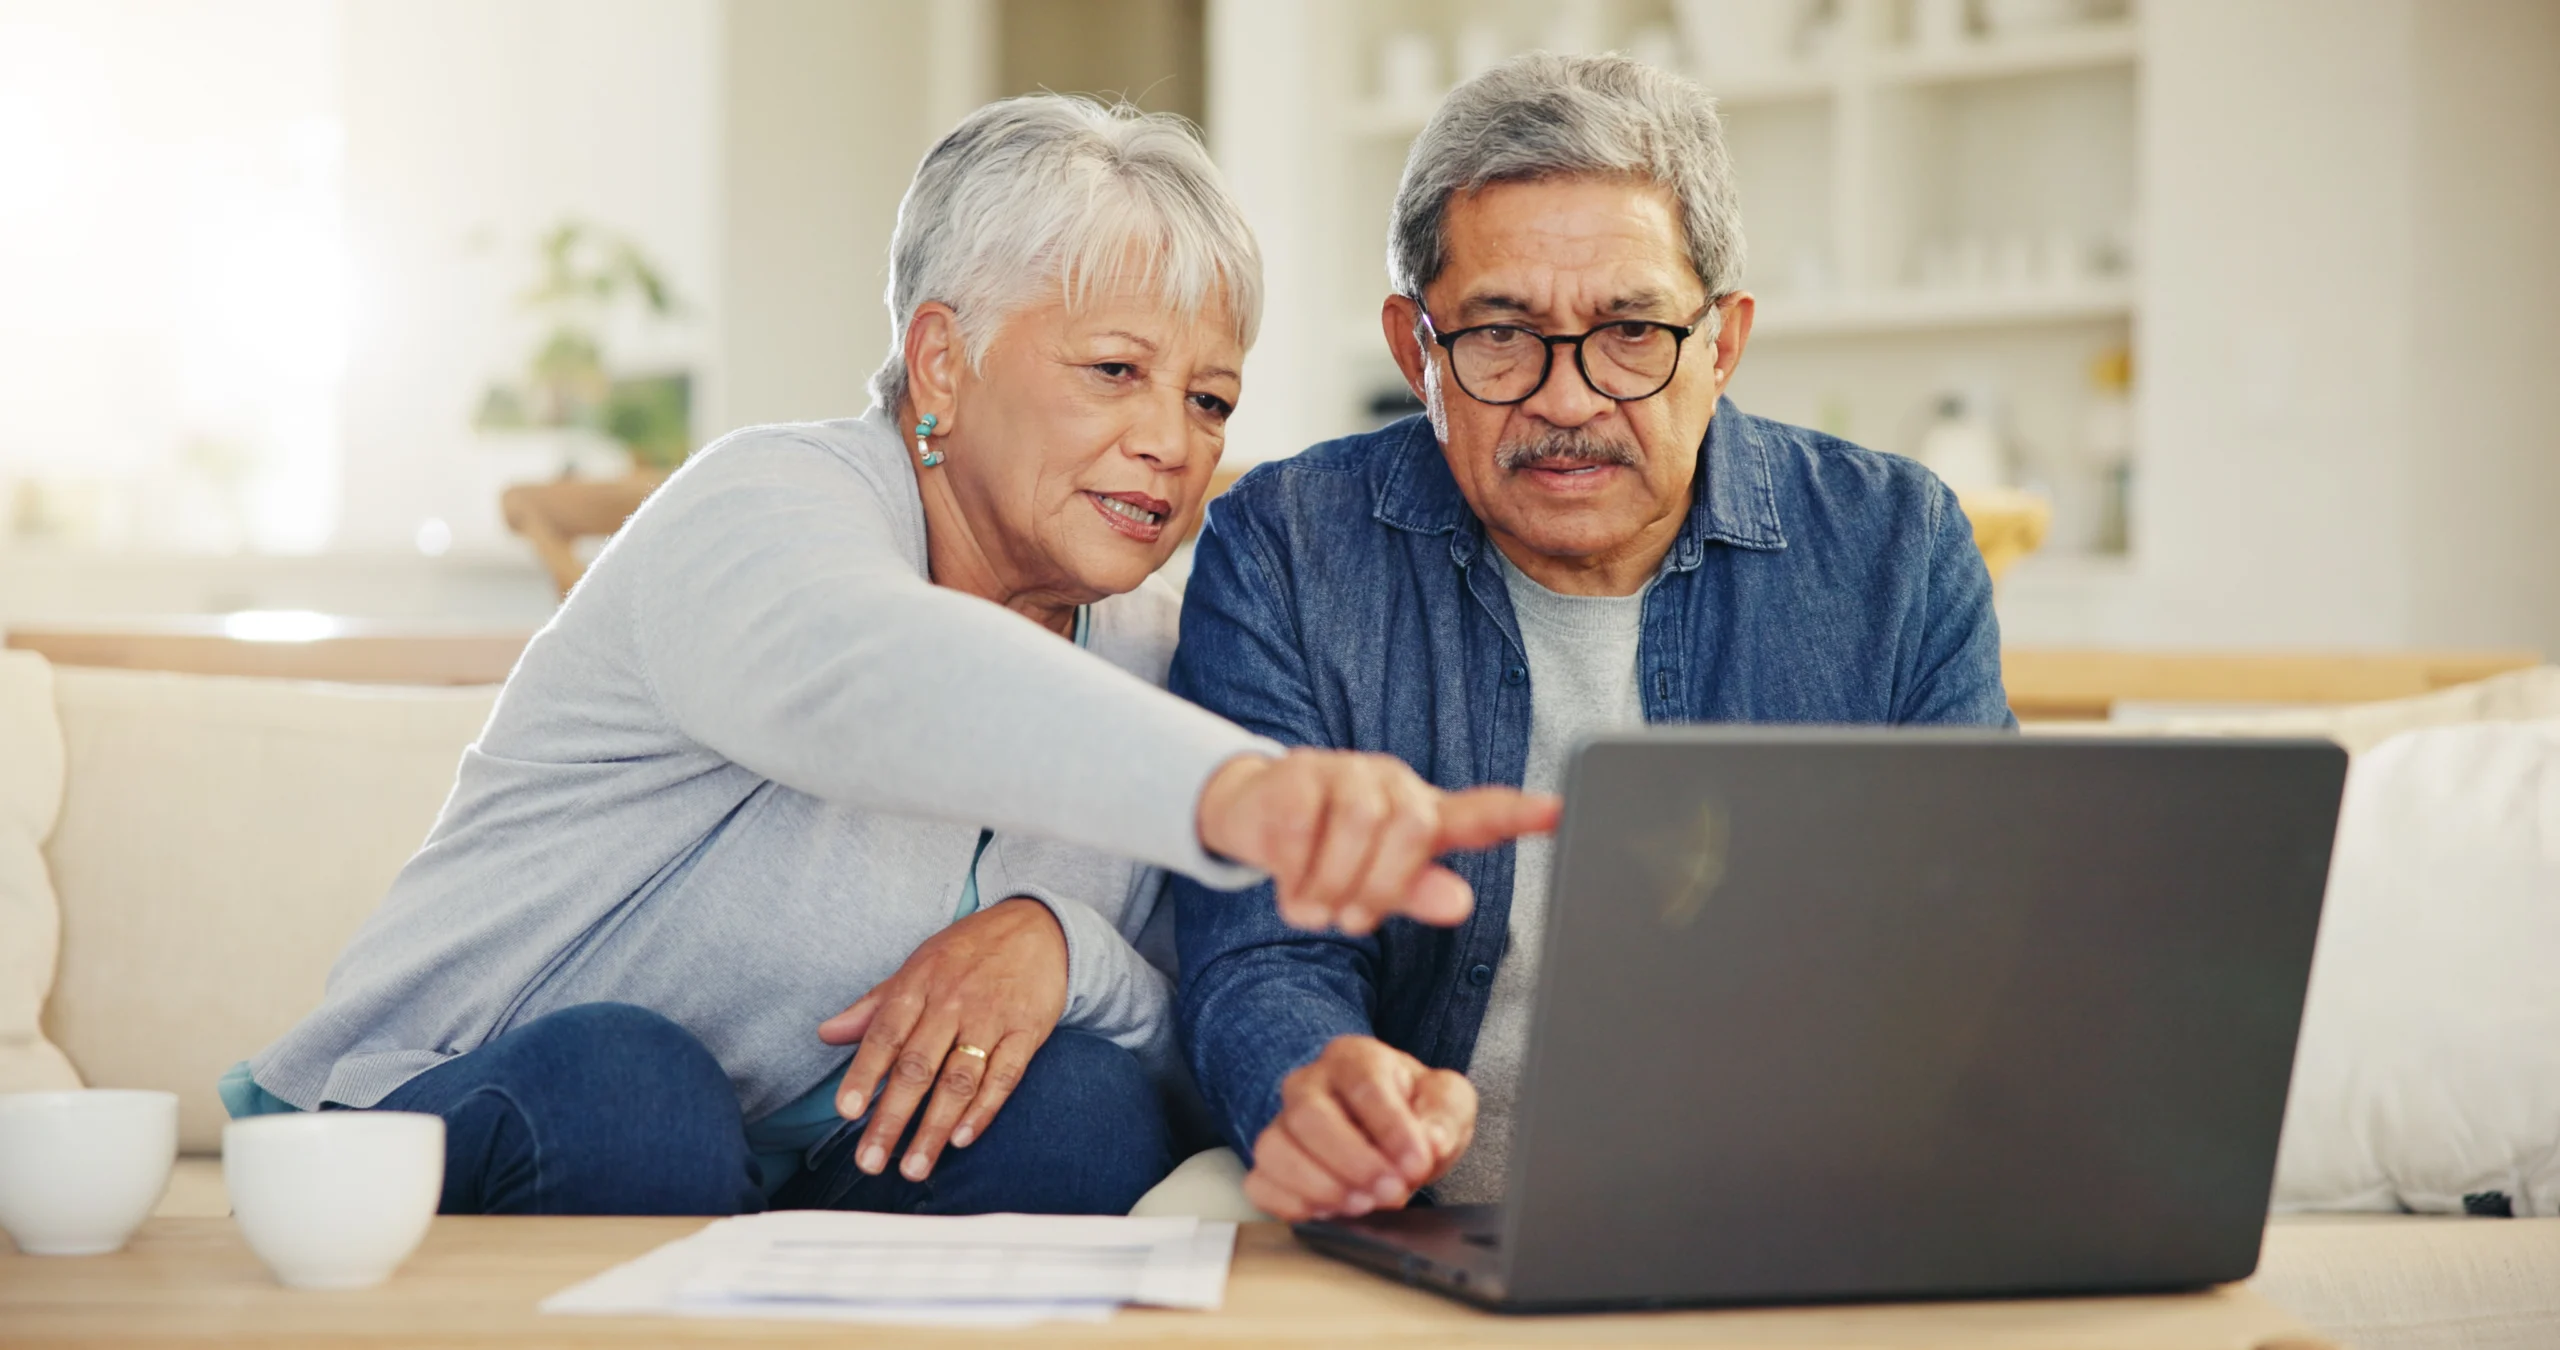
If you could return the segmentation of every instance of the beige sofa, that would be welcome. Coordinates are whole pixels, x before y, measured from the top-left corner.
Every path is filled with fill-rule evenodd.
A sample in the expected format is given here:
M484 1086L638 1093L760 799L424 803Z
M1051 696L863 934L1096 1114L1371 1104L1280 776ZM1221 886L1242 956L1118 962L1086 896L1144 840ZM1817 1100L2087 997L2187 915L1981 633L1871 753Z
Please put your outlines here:
M163 1213L225 1214L217 1160L222 1112L211 1086L222 1069L269 1041L317 1000L329 963L428 828L447 791L457 756L488 716L495 690L361 686L53 667L29 653L0 653L0 1090L71 1084L162 1088L180 1094L183 1161ZM2367 1349L2560 1346L2560 1221L2327 1216L2271 1222L2257 1286L2314 1326Z

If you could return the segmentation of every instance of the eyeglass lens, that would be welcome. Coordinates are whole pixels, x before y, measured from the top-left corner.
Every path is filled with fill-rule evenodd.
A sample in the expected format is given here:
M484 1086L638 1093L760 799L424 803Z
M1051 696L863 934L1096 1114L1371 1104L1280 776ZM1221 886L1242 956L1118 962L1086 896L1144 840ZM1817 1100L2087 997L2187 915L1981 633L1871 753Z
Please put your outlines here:
M1598 392L1618 400L1642 399L1658 392L1672 378L1681 349L1675 331L1659 323L1632 321L1606 325L1587 334L1579 344L1583 374ZM1548 373L1550 344L1528 329L1497 325L1464 333L1451 344L1452 368L1464 390L1480 400L1502 403L1527 399L1539 388Z

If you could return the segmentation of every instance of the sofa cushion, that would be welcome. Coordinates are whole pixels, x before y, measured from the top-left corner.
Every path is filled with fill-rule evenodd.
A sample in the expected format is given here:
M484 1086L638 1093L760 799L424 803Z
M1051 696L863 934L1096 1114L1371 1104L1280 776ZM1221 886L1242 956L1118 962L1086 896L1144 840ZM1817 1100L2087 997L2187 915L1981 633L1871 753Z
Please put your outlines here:
M72 1065L41 1031L40 1016L56 974L60 914L41 850L56 822L63 779L63 745L55 715L51 671L45 660L31 653L0 651L0 1092L81 1087Z
M92 1085L167 1089L180 1095L182 1150L216 1152L224 1116L213 1086L222 1070L262 1048L318 1003L330 964L428 831L449 792L460 754L486 720L497 690L346 685L62 667L53 672L66 766L60 819L48 850L62 911L61 964L45 1025Z
M2542 722L2478 724L2405 733L2358 757L2348 780L2296 1063L2274 1196L2278 1208L2507 1212L2560 1217L2560 719Z
M1248 1171L1232 1148L1218 1147L1193 1154L1138 1200L1130 1212L1133 1217L1186 1217L1237 1222L1269 1221L1273 1217L1259 1210L1245 1194L1242 1186Z

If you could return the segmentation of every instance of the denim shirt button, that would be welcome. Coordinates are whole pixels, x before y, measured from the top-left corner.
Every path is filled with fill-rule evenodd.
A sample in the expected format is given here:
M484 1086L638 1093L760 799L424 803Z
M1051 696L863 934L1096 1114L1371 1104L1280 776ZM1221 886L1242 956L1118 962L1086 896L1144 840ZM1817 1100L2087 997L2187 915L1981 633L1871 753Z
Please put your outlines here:
M1518 686L1525 681L1527 674L1525 666L1516 664L1511 666L1506 670L1504 678L1507 685Z
M1487 987L1495 977L1493 967L1488 964L1479 963L1472 966L1467 973L1468 982L1478 988Z

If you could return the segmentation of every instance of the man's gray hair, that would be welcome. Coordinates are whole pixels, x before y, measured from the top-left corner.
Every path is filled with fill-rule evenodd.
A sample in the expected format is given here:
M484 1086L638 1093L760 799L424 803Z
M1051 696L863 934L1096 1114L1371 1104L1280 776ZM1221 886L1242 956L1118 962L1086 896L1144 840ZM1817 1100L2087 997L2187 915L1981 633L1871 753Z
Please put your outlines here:
M1569 177L1624 178L1654 183L1670 191L1682 217L1689 260L1710 298L1719 298L1739 288L1745 251L1731 167L1713 100L1693 82L1620 55L1565 56L1534 52L1503 63L1459 86L1445 99L1409 150L1393 208L1388 253L1389 276L1395 292L1418 300L1447 263L1446 217L1451 200L1497 183Z
M1012 313L1062 292L1070 306L1129 280L1152 286L1169 310L1191 318L1214 298L1226 301L1239 343L1251 347L1263 305L1261 263L1255 239L1190 123L1172 114L1147 114L1124 102L1110 106L1079 96L1036 94L999 101L973 112L926 153L898 211L886 296L893 334L888 358L871 380L873 396L892 409L907 395L904 339L918 305L937 300L954 309L969 364L978 368L995 333Z

